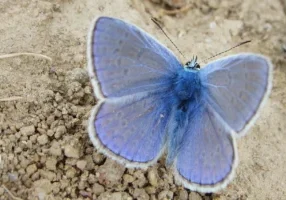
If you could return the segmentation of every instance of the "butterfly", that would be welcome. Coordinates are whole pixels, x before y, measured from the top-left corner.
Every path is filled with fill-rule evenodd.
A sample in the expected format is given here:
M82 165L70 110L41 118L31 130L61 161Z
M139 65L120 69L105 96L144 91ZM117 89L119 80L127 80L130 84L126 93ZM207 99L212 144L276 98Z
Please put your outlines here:
M94 92L98 100L90 115L88 130L90 139L95 147L109 157L128 167L141 168L145 169L156 162L166 152L166 164L173 169L176 180L191 190L202 192L214 192L225 187L232 180L238 160L235 138L242 137L253 124L270 92L272 80L272 65L266 57L250 53L246 53L229 56L209 63L201 69L196 57L185 64L181 64L174 54L150 35L136 26L115 18L105 17L99 17L93 24L89 36L87 53L88 59L88 69Z

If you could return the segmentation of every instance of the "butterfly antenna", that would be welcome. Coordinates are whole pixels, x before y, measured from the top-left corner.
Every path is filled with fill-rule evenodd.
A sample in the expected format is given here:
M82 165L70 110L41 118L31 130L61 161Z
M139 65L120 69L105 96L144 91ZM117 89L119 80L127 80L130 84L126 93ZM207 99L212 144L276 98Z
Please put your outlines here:
M159 28L169 40L175 47L182 56L187 60L185 56L183 54L175 44L166 33L160 25L157 19L152 17L151 19Z
M210 59L222 54L227 52L235 48L240 46L251 42L251 40L246 40L248 41L244 41L228 49L224 51L214 55L202 61L203 62L204 62Z

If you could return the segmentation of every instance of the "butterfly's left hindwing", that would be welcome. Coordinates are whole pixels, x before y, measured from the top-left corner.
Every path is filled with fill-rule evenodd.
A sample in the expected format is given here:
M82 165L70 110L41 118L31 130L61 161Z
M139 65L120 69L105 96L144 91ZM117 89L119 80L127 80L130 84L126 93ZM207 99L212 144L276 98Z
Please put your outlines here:
M187 125L184 130L179 130L177 131L185 132L183 140L181 144L175 160L175 174L178 181L183 183L184 186L192 190L203 192L214 192L226 186L228 182L232 179L237 162L236 147L232 132L208 104L202 100L193 115L194 116Z

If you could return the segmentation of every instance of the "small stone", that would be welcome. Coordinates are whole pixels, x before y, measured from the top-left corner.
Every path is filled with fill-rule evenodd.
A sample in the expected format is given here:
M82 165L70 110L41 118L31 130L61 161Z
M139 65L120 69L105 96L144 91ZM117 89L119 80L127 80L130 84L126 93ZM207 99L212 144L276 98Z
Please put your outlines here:
M84 170L86 166L87 162L84 160L81 160L77 161L76 165L79 169Z
M157 180L158 175L156 170L155 169L151 169L148 173L147 177L149 181L149 182L151 185L156 187L158 184L158 178Z
M145 191L149 194L155 194L156 192L156 188L151 186L147 186L145 189Z
M83 84L87 82L88 82L89 79L88 74L86 70L82 68L76 68L71 71L67 73L66 78L68 82L75 82L75 81L80 83Z
M96 195L98 195L104 192L105 191L103 186L97 183L94 183L92 188L92 192Z
M46 121L47 124L50 125L55 121L55 117L56 116L52 115L48 117Z
M4 188L0 187L0 196L4 195L5 191Z
M54 142L50 148L49 151L51 155L57 156L61 156L62 155L62 151L60 146L58 142Z
M93 161L92 155L86 155L84 158L84 159L87 163L85 169L88 170L93 170L95 167L95 165Z
M50 181L46 179L41 179L34 182L35 193L36 191L36 193L40 193L49 194L52 190L52 185Z
M49 140L47 135L40 135L37 139L37 140L40 145L44 145L48 143Z
M48 159L47 157L46 166L47 169L55 171L56 169L57 159L53 157L49 157Z
M135 188L133 196L135 199L145 200L149 200L150 198L149 196L144 189Z
M25 136L29 136L34 134L35 133L35 129L34 125L29 126L23 127L20 129L21 134Z
M34 164L32 164L28 166L26 170L28 176L29 176L37 171L37 166Z
M52 190L54 194L56 194L60 192L60 183L58 182L54 182L52 186Z
M124 174L123 177L124 183L127 184L132 182L136 179L134 177L128 174Z
M158 196L158 200L166 200L164 199L168 200L172 200L173 199L173 195L174 195L172 191L163 190L165 191L161 191Z
M55 133L55 138L59 138L67 132L65 131L67 131L65 126L61 125L62 126L58 126Z
M51 137L52 136L54 135L54 131L49 129L47 132L47 135Z
M185 190L181 190L179 191L178 200L188 200L188 192Z
M76 173L76 170L72 167L70 168L66 171L66 174L67 178L71 178L75 177Z
M46 134L46 130L42 128L37 128L37 131L41 134L43 135Z
M18 180L18 173L16 172L12 172L14 173L8 173L9 180L12 182L14 182Z
M169 5L170 7L175 8L180 8L186 5L187 4L187 0L163 0L164 2L165 3Z
M141 188L142 187L147 183L147 181L143 171L141 170L139 170L134 173L134 177L136 177L136 179L133 183L133 186Z
M121 178L125 170L125 168L121 165L114 161L110 159L107 159L104 164L99 167L98 171L99 175L98 180L100 184L111 186L117 183Z
M79 63L82 62L82 61L84 58L85 57L81 54L76 54L74 57L75 62Z
M69 145L68 145L64 147L64 152L65 156L72 158L77 158L81 157L79 155L79 149L73 146Z
M198 193L194 192L190 192L189 196L189 200L202 200L202 198Z
M89 184L93 184L96 183L96 178L94 174L89 174L88 178L88 182Z
M103 193L96 199L101 200L132 200L132 197L130 195L125 192L116 192L112 193L108 192L105 192Z
M98 165L102 164L102 162L103 162L105 157L101 154L96 152L94 152L93 155L93 159L94 163Z
M285 43L281 45L282 50L285 54L286 52L286 43Z
M46 170L41 170L41 175L42 177L51 181L55 181L56 179L56 174L53 172Z
M63 97L58 93L56 93L55 98L56 102L58 102L62 101Z

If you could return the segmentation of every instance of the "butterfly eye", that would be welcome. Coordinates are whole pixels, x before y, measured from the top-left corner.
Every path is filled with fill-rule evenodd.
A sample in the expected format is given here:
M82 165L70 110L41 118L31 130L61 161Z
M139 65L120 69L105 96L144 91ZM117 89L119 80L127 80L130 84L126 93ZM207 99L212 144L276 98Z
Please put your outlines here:
M189 69L197 70L200 69L200 66L197 62L197 57L193 57L192 60L187 62L184 66L184 68Z

